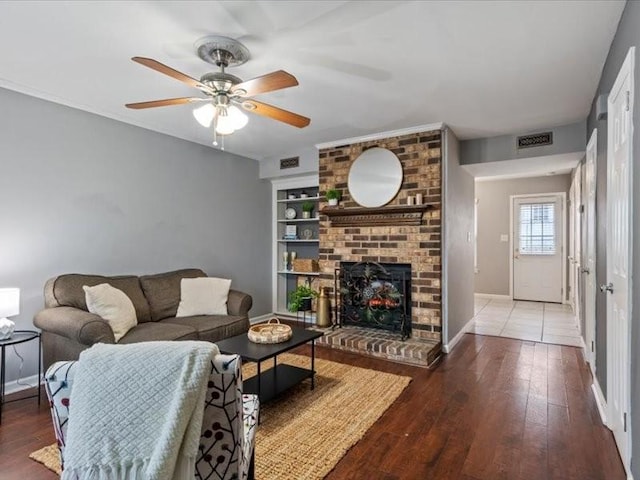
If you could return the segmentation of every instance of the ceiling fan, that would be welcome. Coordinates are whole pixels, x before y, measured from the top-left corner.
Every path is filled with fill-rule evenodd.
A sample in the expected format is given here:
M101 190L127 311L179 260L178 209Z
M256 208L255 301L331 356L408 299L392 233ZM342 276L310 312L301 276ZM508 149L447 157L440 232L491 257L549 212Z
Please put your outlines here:
M214 134L228 135L245 126L248 120L239 108L300 128L310 125L310 118L255 100L253 96L298 85L297 79L292 75L282 70L277 71L245 81L224 71L227 67L241 65L249 59L249 51L244 45L235 39L219 36L207 36L196 42L198 56L203 60L219 67L220 71L205 74L198 80L150 58L140 57L132 57L133 61L171 77L201 91L207 97L184 97L125 104L127 108L142 109L191 103L207 102L201 107L194 109L194 116L203 126L208 127L214 122Z

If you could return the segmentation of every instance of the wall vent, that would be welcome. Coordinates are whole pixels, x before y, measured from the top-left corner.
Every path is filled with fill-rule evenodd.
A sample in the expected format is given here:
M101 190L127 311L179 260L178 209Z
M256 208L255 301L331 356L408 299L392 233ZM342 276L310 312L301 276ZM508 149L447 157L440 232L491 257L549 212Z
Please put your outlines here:
M299 157L292 157L290 158L281 159L280 161L280 168L281 170L299 167Z
M517 137L517 149L553 145L553 132L544 132L542 133L537 133L537 134L521 136Z

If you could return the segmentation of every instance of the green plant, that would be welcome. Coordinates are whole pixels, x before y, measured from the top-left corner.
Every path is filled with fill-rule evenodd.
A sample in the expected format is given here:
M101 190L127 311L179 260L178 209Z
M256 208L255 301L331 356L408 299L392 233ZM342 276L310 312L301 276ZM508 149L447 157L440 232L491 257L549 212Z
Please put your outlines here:
M326 198L329 200L333 199L338 200L342 199L341 198L341 193L339 190L335 189L328 189L326 193Z
M314 207L314 203L310 201L304 201L301 206L302 210L306 212L310 212L312 211Z
M288 311L295 312L299 311L302 306L304 300L308 299L317 298L319 294L316 290L306 285L298 285L295 290L294 290L289 293Z

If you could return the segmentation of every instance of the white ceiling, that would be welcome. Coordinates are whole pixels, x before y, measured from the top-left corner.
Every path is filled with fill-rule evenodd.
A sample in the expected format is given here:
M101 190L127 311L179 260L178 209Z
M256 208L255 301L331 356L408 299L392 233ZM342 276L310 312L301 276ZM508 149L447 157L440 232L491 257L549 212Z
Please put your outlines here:
M201 36L216 34L239 38L250 49L252 60L230 71L244 80L283 68L297 77L301 85L256 98L312 118L312 125L302 130L251 114L249 125L226 140L226 150L255 159L281 156L318 143L436 122L446 122L462 139L528 131L585 119L625 1L539 1L314 1L165 1L131 2L86 1L0 2L0 86L206 145L211 145L211 132L195 123L189 104L138 111L125 109L124 103L192 95L200 92L129 60L133 56L148 56L196 78L216 68L197 58L192 45Z

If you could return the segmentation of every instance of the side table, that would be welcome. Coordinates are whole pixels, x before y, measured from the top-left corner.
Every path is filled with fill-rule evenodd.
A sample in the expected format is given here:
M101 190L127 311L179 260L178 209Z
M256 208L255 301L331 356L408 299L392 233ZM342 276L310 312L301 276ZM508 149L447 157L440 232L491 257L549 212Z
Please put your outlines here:
M2 412L5 401L5 371L6 367L5 352L6 347L23 343L37 339L38 341L38 379L37 388L38 406L41 402L41 390L40 386L41 376L41 336L39 332L30 330L16 330L10 338L2 340L0 340L0 362L0 425L2 421ZM10 401L24 400L23 399L36 397L36 395L32 395Z

